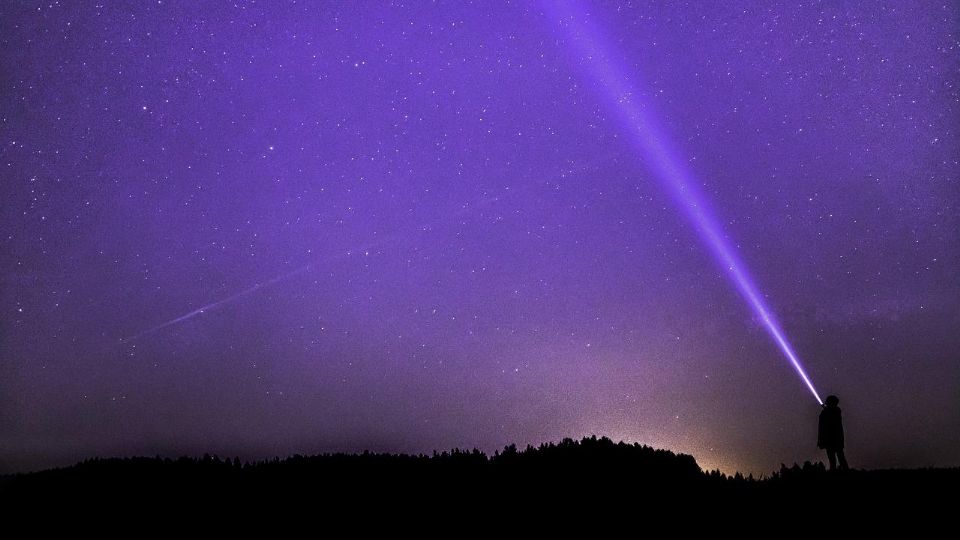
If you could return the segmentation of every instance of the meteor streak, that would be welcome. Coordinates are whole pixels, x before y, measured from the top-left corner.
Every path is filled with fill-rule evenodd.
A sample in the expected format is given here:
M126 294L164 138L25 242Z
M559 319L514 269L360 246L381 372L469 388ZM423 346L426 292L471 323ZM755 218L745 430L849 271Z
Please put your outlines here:
M313 262L249 287L220 300L203 306L180 316L120 340L121 343L128 343L166 328L183 322L249 295L261 289L275 284L309 270L317 263ZM421 224L415 229L411 227L404 227L358 248L331 256L331 260L346 256L359 252L364 252L402 233L414 230L420 230L432 225L441 219L447 219L461 215L488 204L499 201L508 196L517 193L517 189L506 188L502 190L500 195L489 195L481 198L474 204L463 204L456 210L447 214L443 214L438 218ZM580 164L575 170L570 170L560 174L560 176L569 178L572 174L581 172L614 156L614 151ZM558 175L554 175L541 182L554 180Z
M733 247L724 235L718 221L711 213L692 173L685 166L674 150L668 146L666 139L643 104L635 100L640 94L630 81L631 73L616 64L613 55L614 48L604 43L603 35L584 21L588 13L572 7L573 2L547 0L541 3L554 22L559 21L564 36L576 53L574 57L579 67L600 83L606 103L615 112L631 142L677 204L682 209L709 250L726 272L740 294L762 322L768 333L818 402L824 404L785 335Z
M250 287L218 301L203 306L181 316L163 323L159 325L149 328L129 337L121 339L122 343L134 341L146 335L151 334L165 328L187 320L223 305L248 295L262 288L284 280L308 270L314 265L312 264L307 264L289 272L277 276L265 282L256 284Z

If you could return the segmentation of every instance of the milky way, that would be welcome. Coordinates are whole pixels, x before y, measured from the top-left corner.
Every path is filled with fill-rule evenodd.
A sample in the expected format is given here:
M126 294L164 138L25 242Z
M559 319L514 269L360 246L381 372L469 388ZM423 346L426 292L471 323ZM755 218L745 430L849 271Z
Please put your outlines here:
M702 232L659 176L655 157L638 149L609 95L611 83L595 76L543 3L194 3L164 1L120 4L6 2L0 5L0 239L0 472L54 466L96 455L216 453L247 458L341 450L425 452L452 447L493 449L595 434L692 453L704 467L767 473L783 463L822 459L815 446L817 405L702 237ZM658 121L655 140L669 149L752 281L822 395L839 394L847 433L847 457L855 468L959 465L960 447L960 191L958 9L953 3L723 3L581 2L572 22L603 29L605 61L624 77L624 102Z

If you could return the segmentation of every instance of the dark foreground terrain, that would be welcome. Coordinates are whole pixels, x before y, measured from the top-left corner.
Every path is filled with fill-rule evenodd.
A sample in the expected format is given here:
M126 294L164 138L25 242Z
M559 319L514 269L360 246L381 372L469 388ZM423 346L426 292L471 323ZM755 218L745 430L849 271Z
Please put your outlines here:
M327 518L375 520L385 512L429 516L469 515L482 522L485 516L540 516L557 526L560 520L589 515L611 520L699 519L708 516L783 521L787 531L789 523L831 520L841 516L877 524L893 519L921 519L926 523L951 516L957 506L960 469L897 470L826 472L821 464L786 467L762 479L702 471L692 456L593 437L578 441L570 440L517 450L513 445L493 455L455 450L431 455L333 454L249 463L212 456L172 459L156 458L92 459L67 468L0 477L0 503L4 509L53 510L65 507L115 512L124 509L201 512L208 518L224 511L236 515L263 513L272 508L306 508Z

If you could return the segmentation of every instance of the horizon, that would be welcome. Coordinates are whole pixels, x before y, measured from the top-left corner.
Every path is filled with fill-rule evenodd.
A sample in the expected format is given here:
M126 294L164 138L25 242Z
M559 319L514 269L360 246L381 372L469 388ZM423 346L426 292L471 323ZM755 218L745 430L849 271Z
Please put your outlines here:
M15 475L65 469L91 462L104 461L159 460L174 462L185 459L196 461L211 459L226 462L237 460L245 466L252 466L279 461L303 458L319 458L341 456L350 456L357 457L366 455L377 456L431 458L459 453L472 455L478 453L488 460L509 452L511 448L520 453L545 449L571 443L578 446L587 441L600 442L606 441L615 446L624 445L632 447L657 451L665 451L677 457L692 457L699 470L704 474L720 473L728 477L739 475L745 478L754 478L761 480L768 478L785 468L789 469L809 466L825 468L829 465L822 460L788 463L781 463L780 467L771 471L758 473L735 470L728 471L703 466L693 455L636 442L630 442L594 434L579 438L567 437L563 439L523 445L511 444L489 451L477 448L464 448L458 447L421 452L399 452L366 450L358 451L329 451L305 454L295 453L282 456L264 456L245 459L235 454L222 454L214 452L192 453L172 455L161 453L146 455L141 454L92 456L62 466L56 465L42 469L7 472L0 472L0 475ZM863 472L890 471L906 471L930 469L960 469L960 465L953 466L904 468L868 469L855 468L851 470Z

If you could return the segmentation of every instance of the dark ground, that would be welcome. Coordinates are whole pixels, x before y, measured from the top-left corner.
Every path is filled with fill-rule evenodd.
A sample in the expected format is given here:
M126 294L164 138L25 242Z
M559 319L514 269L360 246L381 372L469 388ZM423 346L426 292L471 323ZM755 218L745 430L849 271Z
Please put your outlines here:
M388 515L430 520L454 516L481 524L486 518L541 519L553 527L568 519L597 519L597 523L684 523L685 516L696 519L746 519L755 523L782 522L788 529L798 523L826 523L836 519L860 520L877 527L888 521L933 523L951 518L957 507L960 469L885 470L828 472L820 463L789 466L760 479L702 471L692 456L593 437L577 441L569 439L519 450L511 446L489 457L478 451L456 451L414 456L386 454L333 454L249 463L212 456L172 459L156 458L92 459L67 468L0 477L0 509L58 513L62 509L80 510L86 515L112 516L157 514L211 518L230 516L233 523L278 511L307 510L309 518L371 524Z

